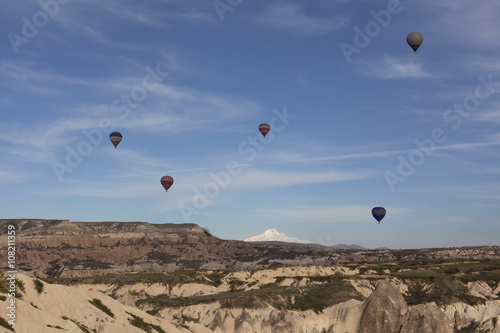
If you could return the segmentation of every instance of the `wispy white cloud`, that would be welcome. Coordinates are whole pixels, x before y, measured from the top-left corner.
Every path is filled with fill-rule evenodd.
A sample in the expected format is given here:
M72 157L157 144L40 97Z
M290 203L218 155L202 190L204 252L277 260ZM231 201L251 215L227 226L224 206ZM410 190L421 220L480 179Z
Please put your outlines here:
M69 15L62 17L58 17L58 22L62 27L64 31L73 33L69 38L74 38L75 35L81 37L83 37L92 42L95 43L105 44L106 46L111 47L126 49L133 49L138 50L141 48L137 44L131 43L124 43L119 40L107 35L105 32L101 31L99 27L94 27L85 22L81 22L82 18L77 15L73 17Z
M441 186L434 190L441 192L446 193L451 196L455 196L472 199L476 199L481 202L486 201L500 201L500 195L498 192L498 188L500 188L500 184L495 182L487 184L479 184L457 185L449 185Z
M138 102L136 108L126 107L127 114L113 112L113 102L139 85L142 81L136 78L110 79L107 83L82 80L47 72L37 71L28 66L3 61L0 64L6 68L4 75L9 75L19 86L28 87L40 94L46 94L45 85L48 84L51 93L58 93L57 86L81 85L98 90L111 92L109 104L98 104L80 105L66 110L65 116L52 121L46 121L42 124L38 123L0 123L0 139L9 144L1 147L2 151L15 154L29 160L47 161L54 158L54 153L75 140L84 138L82 131L99 128L101 120L106 119L121 128L142 131L174 134L184 131L199 129L221 128L221 126L230 122L237 122L254 117L260 112L260 107L254 102L246 98L183 87L177 87L164 84L149 92L154 98L148 97L144 103ZM120 102L122 108L126 106L124 102Z
M367 171L351 171L347 172L335 171L304 172L284 171L274 171L254 170L250 169L244 171L239 175L232 178L228 189L243 190L261 189L266 188L284 187L297 185L312 184L347 181L363 179L372 177L374 173Z
M480 174L493 174L500 175L500 167L496 165L486 164L474 163L476 162L468 161L467 160L461 162L462 167L468 172Z
M392 57L384 56L383 61L374 62L362 61L358 70L361 74L368 76L383 79L394 79L417 78L434 78L438 76L436 74L425 71L422 63L414 61L402 61Z
M28 179L33 177L31 175L19 172L6 170L0 170L0 184L4 185L5 184L9 184L14 183L21 182Z
M374 174L367 172L337 172L333 171L311 172L272 171L247 169L244 165L240 174L228 178L228 185L217 185L220 193L234 191L245 191L258 189L284 187L299 185L334 182L356 180L370 177ZM78 186L71 186L60 191L60 195L74 195L94 197L129 198L153 197L158 195L160 186L159 179L166 171L158 171L162 165L158 164L156 170L152 170L130 174L126 183L119 179L103 181L68 181L64 184L74 184ZM176 197L182 197L187 203L192 201L197 189L202 194L206 185L210 183L212 187L216 185L209 169L199 168L190 170L189 175L179 175L183 170L170 173L175 178L174 187L168 192L175 192ZM220 170L215 169L213 174L217 174Z
M301 34L322 34L342 28L348 22L348 18L337 15L325 18L307 15L301 7L295 4L287 3L282 3L280 4L273 4L269 6L264 14L259 17L256 21L263 26L270 27L275 29L292 31Z
M457 65L463 70L468 70L474 73L474 74L480 71L482 72L486 71L491 72L498 72L500 69L500 60L498 57L489 55L481 54L462 54L457 56Z
M238 97L207 91L202 91L190 88L161 84L153 91L148 93L154 97L147 97L143 105L139 102L135 103L135 108L129 107L123 102L119 101L118 106L127 108L126 113L117 113L111 108L113 100L107 105L89 105L76 109L81 114L95 117L99 119L108 118L119 122L121 128L162 132L172 135L182 132L201 128L208 129L215 127L222 131L224 123L242 121L253 118L260 112L261 108L258 104L244 97ZM137 86L137 80L123 80L119 83L113 80L113 88L126 92Z
M77 85L97 88L103 85L101 81L90 79L84 79L62 75L49 71L39 70L35 69L35 64L31 62L26 62L2 60L0 63L0 76L5 85L9 87L13 87L21 90L34 92L40 95L56 95L61 94L61 89L58 88L70 85L72 86Z
M63 196L79 196L99 198L150 198L162 194L162 190L159 181L151 182L153 181L142 180L144 181L110 182L66 181L67 185L69 182L73 186L69 186L64 189L58 191L54 191L48 195Z
M482 111L476 113L473 118L471 117L473 120L481 121L491 123L499 124L500 122L500 104L498 104L493 106L493 108L487 111L485 110L480 110Z
M500 22L498 19L498 12L500 12L500 3L495 0L488 0L471 2L467 0L427 0L424 7L432 18L431 25L434 31L439 33L445 42L470 49L478 48L492 50L500 46Z
M107 147L102 150L102 155L112 156L115 164L120 166L121 171L115 170L111 177L112 178L134 178L146 176L153 174L159 174L159 170L169 170L176 169L176 167L167 157L162 155L158 156L152 156L142 151L138 151L125 148L123 146L116 150L109 141ZM103 138L107 141L107 137Z
M59 149L69 143L72 138L82 137L81 130L95 128L97 124L90 119L78 118L73 119L61 119L51 123L44 124L26 125L7 123L0 123L0 140L3 140L8 145L2 145L2 151L18 156L21 160L30 161L47 162L54 158L53 154L55 149Z
M127 1L115 1L113 0L104 2L92 0L85 0L84 3L86 3L85 8L91 8L95 13L103 14L114 19L118 19L140 24L155 27L164 27L164 23L160 20L162 15L160 11L155 10L151 7L133 4Z

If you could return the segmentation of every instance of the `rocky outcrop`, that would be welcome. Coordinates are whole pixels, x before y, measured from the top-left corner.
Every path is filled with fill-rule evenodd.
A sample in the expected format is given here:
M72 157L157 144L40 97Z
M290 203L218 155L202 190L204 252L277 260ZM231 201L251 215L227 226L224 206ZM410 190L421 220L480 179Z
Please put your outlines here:
M484 304L470 305L463 303L455 303L444 307L444 310L447 316L453 320L454 327L458 330L465 327L476 326L479 332L500 333L500 300L495 300L493 301L485 301Z
M498 299L500 298L497 294L496 290L500 290L500 282L498 285L495 290L484 281L477 281L473 282L469 282L467 286L469 288L471 295L481 298L486 299Z
M453 333L452 326L449 319L443 311L435 303L419 304L409 309L401 294L398 286L392 282L381 281L373 293L365 301L363 307L363 312L360 321L358 333L372 333L376 332L393 333L420 333L424 332L443 333Z
M443 333L453 333L452 324L451 326L450 320L442 310L434 303L427 304L420 304L415 306L410 309L406 321L403 325L399 333L420 333L424 332Z
M183 322L194 330L202 327L207 328L212 332L238 332L242 333L265 332L276 332L299 333L303 332L332 333L421 333L425 332L440 333L453 333L453 326L446 312L439 308L435 303L421 304L409 308L400 292L400 288L393 281L380 281L375 290L364 302L352 300L329 307L318 313L311 311L284 311L269 307L261 309L230 309L222 308L218 303L191 306L180 309L164 309L158 314L167 320L175 322L177 318L185 317L194 319L190 322Z
M249 333L259 332L282 333L427 333L452 333L466 327L472 333L471 326L477 332L500 333L500 300L486 300L484 304L472 305L457 303L440 308L434 303L428 303L408 306L401 293L405 290L402 282L388 279L370 282L377 286L374 291L363 301L351 299L316 312L311 310L302 311L282 309L266 305L260 308L226 308L220 302L204 303L174 308L165 307L153 316L135 306L133 299L127 299L131 294L162 295L172 289L160 284L138 284L115 290L114 299L102 293L111 293L113 288L108 285L80 285L80 287L71 287L43 282L43 290L38 292L33 279L18 273L17 277L22 283L21 299L16 299L17 313L16 332L33 332L48 333L65 331L70 332L81 332L83 327L90 332L145 332L134 325L147 325L160 327L166 332L224 333L228 332ZM307 270L321 274L326 273L320 268L316 270L310 268L290 268L286 270L263 270L254 274L261 279L265 279L276 274L288 273L297 278ZM111 316L88 301L97 299L111 311ZM189 282L184 291L183 284L176 285L176 293L184 294L191 291L192 286ZM3 293L0 306L7 306L10 297ZM357 284L370 286L369 280L363 281L355 278ZM209 288L202 293L213 293L214 289ZM198 284L194 290L198 290L202 286Z
M500 246L490 246L442 249L394 250L351 250L322 247L252 244L241 241L223 240L213 236L196 224L152 224L144 222L72 222L67 220L15 219L2 219L0 223L0 246L5 246L7 241L6 233L10 224L15 226L17 250L16 254L19 268L30 274L45 278L69 277L124 272L164 272L181 269L222 269L226 268L245 269L253 269L279 265L332 265L350 262L379 262L400 259L409 260L420 259L471 258L486 260L500 258ZM0 254L0 261L6 262L5 252ZM377 274L375 270L368 270L366 274Z
M167 271L190 268L218 269L225 268L260 267L277 263L298 264L332 264L340 250L324 248L294 247L252 244L241 241L222 240L209 234L206 230L195 224L152 224L144 222L73 222L65 220L5 219L0 221L0 246L5 246L7 241L6 233L10 224L15 226L17 250L16 254L20 269L40 277L65 277L136 271ZM0 253L0 261L6 262L5 253Z
M14 332L31 333L47 333L68 332L72 333L91 332L113 333L122 332L145 333L139 326L145 327L149 326L150 331L155 326L166 332L176 333L191 332L181 326L173 324L162 319L151 315L134 307L126 306L108 296L98 292L89 291L82 288L54 285L38 281L44 287L36 289L33 278L17 273L16 277L23 290L18 285L17 292L18 296L15 300L15 321L13 326ZM0 300L0 306L5 310L12 298L4 294L5 300ZM6 310L0 316L7 321L12 320L6 316ZM8 333L13 331L6 328L0 327L0 331ZM92 300L97 306L90 303ZM108 314L103 309L109 310Z
M408 311L408 307L404 299L398 289L396 285L390 282L381 281L373 293L365 300L363 307L363 312L360 319L359 329L358 332L361 333L386 332L386 333L399 332L403 325L403 321Z

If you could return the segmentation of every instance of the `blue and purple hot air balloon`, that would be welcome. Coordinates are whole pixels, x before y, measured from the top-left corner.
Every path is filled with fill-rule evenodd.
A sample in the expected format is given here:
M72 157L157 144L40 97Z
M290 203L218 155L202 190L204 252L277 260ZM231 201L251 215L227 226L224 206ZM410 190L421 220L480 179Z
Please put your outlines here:
M372 210L372 214L373 216L378 222L380 225L380 221L385 217L386 213L386 209L382 207L374 207Z
M119 143L121 142L122 138L122 134L118 132L114 132L110 134L110 140L113 144L115 148L116 148Z

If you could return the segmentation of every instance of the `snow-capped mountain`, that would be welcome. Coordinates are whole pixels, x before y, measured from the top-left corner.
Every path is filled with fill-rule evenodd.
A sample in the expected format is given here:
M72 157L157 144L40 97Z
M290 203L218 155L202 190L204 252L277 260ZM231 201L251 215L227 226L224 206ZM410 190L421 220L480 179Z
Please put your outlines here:
M297 239L297 238L287 236L287 235L273 228L266 231L263 234L251 237L244 240L246 242L276 242L295 243L308 244L312 244L310 241Z

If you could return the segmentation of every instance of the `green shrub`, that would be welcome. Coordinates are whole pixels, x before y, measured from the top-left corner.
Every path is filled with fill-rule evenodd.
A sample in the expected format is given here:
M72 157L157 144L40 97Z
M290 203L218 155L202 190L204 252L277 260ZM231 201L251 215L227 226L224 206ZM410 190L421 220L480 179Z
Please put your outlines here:
M82 331L82 332L87 333L91 333L89 329L84 325L76 321L77 320L69 319L78 326Z
M104 312L111 317L114 318L114 315L108 307L103 304L101 300L94 298L93 300L89 300L89 304L90 303L99 309Z
M456 274L460 272L460 269L457 267L451 267L447 268L444 272L449 275Z
M9 283L6 278L5 274L2 273L4 272L0 272L0 293L5 293L5 294L9 293L8 289L9 289L8 285Z
M129 322L134 326L139 328L149 333L153 333L152 332L153 329L160 333L166 333L160 326L148 323L147 323L141 318L131 313L127 312L125 313L129 314L132 318L128 318Z
M16 278L15 283L21 291L25 292L25 287L23 281L17 279Z
M43 290L44 287L43 282L39 281L41 280L36 279L34 280L33 280L35 287L36 291L37 289L38 294L41 294Z
M8 323L3 317L0 317L0 326L4 327L14 332L15 332L13 326Z

